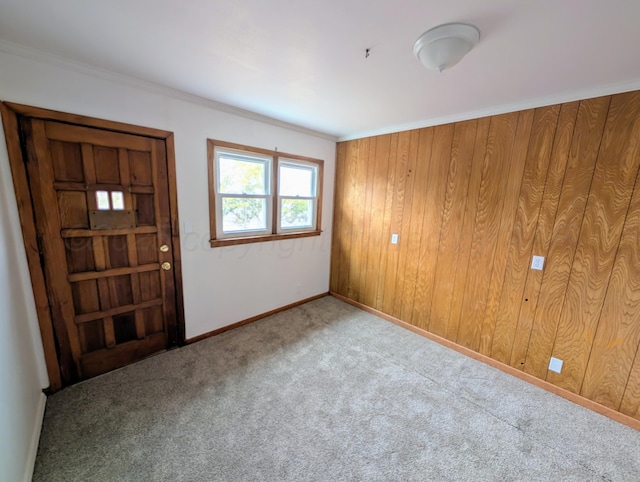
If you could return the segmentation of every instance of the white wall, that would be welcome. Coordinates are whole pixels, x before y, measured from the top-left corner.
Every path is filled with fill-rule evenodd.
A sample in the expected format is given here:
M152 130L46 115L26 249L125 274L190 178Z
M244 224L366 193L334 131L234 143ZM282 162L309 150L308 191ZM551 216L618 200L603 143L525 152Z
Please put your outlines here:
M20 248L24 252L17 214L16 203L12 187L4 188L4 180L11 176L8 164L4 163L0 166L0 175L3 181L0 196L0 365L0 461L1 479L15 481L22 480L30 473L34 460L44 407L44 396L41 388L48 385L39 332L35 318L35 307L26 269L26 257L15 254ZM4 137L0 130L0 143L4 147Z
M328 291L335 150L335 141L312 134L236 114L150 85L25 51L0 45L0 100L8 101L172 131L175 135L179 213L182 231L187 221L194 231L181 237L186 328L186 336L190 338L267 311ZM260 243L213 249L209 247L208 195L206 145L207 137L321 159L325 161L322 236L275 242ZM3 388L0 421L1 456L19 465L25 460L23 440L33 431L39 389L47 384L24 251L20 234L6 148L3 140L0 146L0 188L2 192L2 222L0 226L0 259L4 269L0 277L0 356L6 369L0 371L0 384ZM12 281L16 273L22 280L17 284Z

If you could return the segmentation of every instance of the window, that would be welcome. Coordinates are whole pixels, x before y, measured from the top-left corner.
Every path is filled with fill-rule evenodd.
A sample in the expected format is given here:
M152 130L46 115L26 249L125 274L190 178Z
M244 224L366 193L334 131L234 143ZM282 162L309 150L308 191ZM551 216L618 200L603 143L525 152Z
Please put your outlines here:
M317 210L316 199L318 165L287 159L279 159L278 166L279 205L278 228L279 233L295 230L302 230L315 229L315 214Z
M211 246L217 246L264 241L285 238L320 235L321 196L323 161L217 141L208 140Z
M271 182L272 158L265 156L252 155L238 151L215 149L216 187L216 205L220 206L221 215L216 216L217 221L216 230L220 238L241 235L262 235L271 233Z
M124 210L124 197L122 191L107 191L99 190L95 192L97 209L100 210Z

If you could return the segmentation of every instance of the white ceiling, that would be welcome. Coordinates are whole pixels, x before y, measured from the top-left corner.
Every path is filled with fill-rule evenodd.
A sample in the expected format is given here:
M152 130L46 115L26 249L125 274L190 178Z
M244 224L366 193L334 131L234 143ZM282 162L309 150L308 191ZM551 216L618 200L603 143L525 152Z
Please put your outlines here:
M104 69L162 85L342 138L350 138L528 107L640 87L640 0L182 0L0 0L0 40L12 42ZM454 20L478 25L482 37L477 47L454 68L441 74L428 71L412 55L413 41L427 29Z

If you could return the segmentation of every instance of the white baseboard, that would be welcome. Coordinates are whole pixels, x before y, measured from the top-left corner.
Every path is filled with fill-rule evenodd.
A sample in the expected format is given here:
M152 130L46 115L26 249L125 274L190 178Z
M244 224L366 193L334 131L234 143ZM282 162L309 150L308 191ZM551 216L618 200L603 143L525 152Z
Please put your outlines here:
M24 482L29 482L32 480L35 463L39 442L42 427L46 404L47 396L43 393L41 393L34 422L33 430L27 459L24 472Z

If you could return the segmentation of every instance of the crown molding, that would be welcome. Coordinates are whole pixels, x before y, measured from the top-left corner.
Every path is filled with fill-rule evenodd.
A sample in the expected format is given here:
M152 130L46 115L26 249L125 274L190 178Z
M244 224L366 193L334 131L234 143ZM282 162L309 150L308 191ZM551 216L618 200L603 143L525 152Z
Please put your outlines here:
M530 99L522 101L452 115L428 119L411 123L396 125L374 130L356 133L338 137L338 142L353 140L423 128L480 118L564 103L638 90L640 90L640 79L603 85L595 87Z
M337 136L284 121L200 96L166 86L150 81L119 73L67 58L62 56L12 42L0 38L0 52L70 70L86 75L140 89L149 92L192 103L230 114L308 135L335 142L337 141Z

